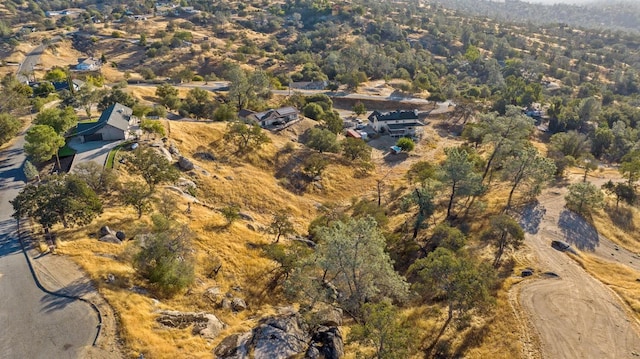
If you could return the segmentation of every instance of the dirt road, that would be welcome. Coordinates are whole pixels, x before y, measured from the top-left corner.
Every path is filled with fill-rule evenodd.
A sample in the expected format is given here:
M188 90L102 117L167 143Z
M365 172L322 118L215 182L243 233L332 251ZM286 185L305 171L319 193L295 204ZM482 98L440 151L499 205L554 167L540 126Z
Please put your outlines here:
M564 199L565 189L550 188L541 195L537 206L528 208L523 212L523 225L527 232L525 241L537 258L537 276L519 286L520 294L520 302L540 337L542 344L542 357L547 358L640 358L640 332L637 321L629 316L622 302L615 293L590 275L565 253L551 248L551 240L557 239L567 241L580 250L588 251L601 257L612 260L609 252L614 251L616 246L608 240L599 236L595 230L579 218L564 208ZM633 253L615 251L629 257L624 260L633 259ZM634 268L639 263L630 263Z

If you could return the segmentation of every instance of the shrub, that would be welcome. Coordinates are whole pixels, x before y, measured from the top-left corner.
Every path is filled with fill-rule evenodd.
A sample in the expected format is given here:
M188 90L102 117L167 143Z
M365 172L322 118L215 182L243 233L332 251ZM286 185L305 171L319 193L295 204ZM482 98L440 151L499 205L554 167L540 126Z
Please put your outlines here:
M166 231L152 235L145 243L145 247L137 255L134 262L136 269L146 278L157 287L158 291L163 295L170 297L183 290L193 283L195 277L194 270L194 260L190 253L190 233L185 229L178 231Z

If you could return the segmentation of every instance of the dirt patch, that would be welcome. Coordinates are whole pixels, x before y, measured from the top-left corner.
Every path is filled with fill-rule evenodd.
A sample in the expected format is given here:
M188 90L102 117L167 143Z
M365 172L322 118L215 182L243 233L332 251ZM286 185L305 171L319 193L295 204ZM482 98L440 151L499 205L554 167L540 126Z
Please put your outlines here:
M557 279L555 280L544 279L530 281L520 288L519 300L530 317L535 329L541 336L543 357L588 358L617 358L630 357L636 353L640 353L640 337L637 322L630 318L619 298L605 285L592 277L575 261L566 253L557 251L550 247L551 240L566 240L567 236L572 238L585 249L597 248L607 240L596 235L586 222L564 212L564 188L549 188L539 198L538 209L526 212L533 215L522 219L528 232L525 241L539 259L539 266L543 272L556 274L542 277ZM584 233L589 238L582 238Z

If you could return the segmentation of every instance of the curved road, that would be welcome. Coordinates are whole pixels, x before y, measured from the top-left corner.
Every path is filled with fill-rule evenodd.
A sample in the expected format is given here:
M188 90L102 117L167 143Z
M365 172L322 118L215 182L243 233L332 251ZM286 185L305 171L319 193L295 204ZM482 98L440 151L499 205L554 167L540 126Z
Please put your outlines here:
M25 158L22 148L25 139L21 135L13 146L0 152L0 356L4 359L43 358L79 358L84 347L91 345L96 333L97 317L88 304L47 294L41 291L35 282L17 237L16 221L10 217L14 210L8 200L13 199L23 186L24 176L21 168Z
M526 241L538 259L537 266L541 272L554 272L558 277L541 275L539 280L525 281L520 291L520 302L529 316L542 341L542 354L544 358L632 358L640 356L640 336L636 320L629 316L620 298L602 283L595 279L566 254L550 247L551 240L557 239L571 242L578 247L584 244L586 238L592 238L593 247L610 247L607 239L598 236L564 209L564 189L554 188L546 190L540 197L538 206L526 209L523 215L523 225L528 231Z

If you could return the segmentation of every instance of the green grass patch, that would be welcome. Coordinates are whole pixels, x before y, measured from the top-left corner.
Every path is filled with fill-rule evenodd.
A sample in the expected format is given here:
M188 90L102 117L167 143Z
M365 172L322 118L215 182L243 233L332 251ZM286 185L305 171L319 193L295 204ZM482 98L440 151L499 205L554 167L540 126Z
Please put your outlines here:
M77 151L73 149L66 144L64 144L66 145L59 149L58 154L59 157L65 157L74 155Z
M119 150L126 146L128 146L134 141L127 141L118 145L112 149L109 153L106 161L105 168L114 168L115 158Z

